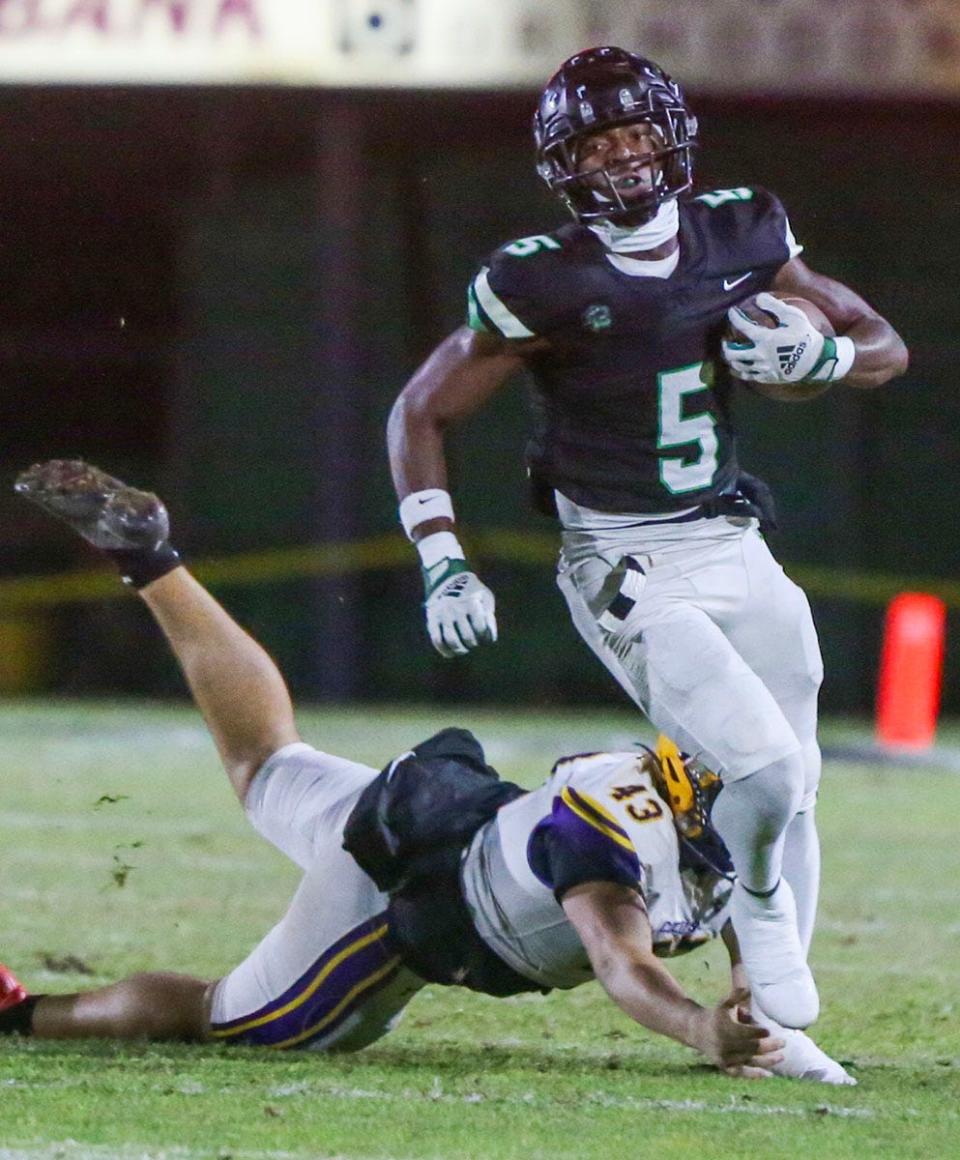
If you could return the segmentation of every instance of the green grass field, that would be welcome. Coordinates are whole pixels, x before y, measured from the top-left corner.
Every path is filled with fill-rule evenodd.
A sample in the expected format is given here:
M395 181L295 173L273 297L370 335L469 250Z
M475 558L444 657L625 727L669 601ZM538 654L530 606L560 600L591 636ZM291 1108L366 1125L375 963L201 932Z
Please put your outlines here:
M922 1157L927 1160L960 1155L960 777L955 769L828 761L820 805L825 884L813 958L825 1009L814 1036L858 1076L859 1087L838 1089L782 1080L732 1081L711 1072L688 1051L632 1026L592 984L575 992L498 1001L453 989L428 988L415 999L396 1033L360 1054L339 1058L210 1047L0 1041L0 1158L316 1158L320 1157L631 1158ZM163 967L216 976L239 960L283 910L297 872L250 830L228 790L198 716L186 708L69 703L0 705L0 884L0 954L34 991L66 991L106 982L131 971ZM433 713L358 709L303 713L304 736L321 747L379 765L453 718L475 729L504 775L532 786L560 753L626 744L647 732L631 713L540 715L533 711ZM704 1001L718 1000L728 984L721 947L676 963L683 984ZM837 723L824 729L825 742L867 741L866 731ZM960 744L960 729L945 729L944 745Z

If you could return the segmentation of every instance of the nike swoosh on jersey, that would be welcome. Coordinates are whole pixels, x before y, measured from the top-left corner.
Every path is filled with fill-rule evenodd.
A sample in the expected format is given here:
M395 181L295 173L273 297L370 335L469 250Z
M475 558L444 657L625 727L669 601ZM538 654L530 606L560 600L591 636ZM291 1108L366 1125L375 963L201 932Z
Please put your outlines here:
M731 290L751 276L754 271L748 271L747 273L737 278L732 280L724 278L723 283L723 288L725 292Z

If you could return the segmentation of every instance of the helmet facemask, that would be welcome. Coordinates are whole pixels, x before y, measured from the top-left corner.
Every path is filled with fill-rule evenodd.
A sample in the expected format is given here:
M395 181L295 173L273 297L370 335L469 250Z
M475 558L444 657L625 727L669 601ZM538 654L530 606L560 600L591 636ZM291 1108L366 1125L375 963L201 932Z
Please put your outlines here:
M602 220L625 226L644 224L655 215L661 204L689 190L692 185L691 141L684 139L679 120L686 115L670 109L658 115L647 115L622 123L626 125L645 122L653 126L662 142L660 147L637 158L616 161L597 169L581 170L578 160L579 145L592 134L584 132L545 150L537 170L550 189L581 224L588 225ZM622 176L637 167L638 163L652 171L652 180L648 189L630 196L622 193Z

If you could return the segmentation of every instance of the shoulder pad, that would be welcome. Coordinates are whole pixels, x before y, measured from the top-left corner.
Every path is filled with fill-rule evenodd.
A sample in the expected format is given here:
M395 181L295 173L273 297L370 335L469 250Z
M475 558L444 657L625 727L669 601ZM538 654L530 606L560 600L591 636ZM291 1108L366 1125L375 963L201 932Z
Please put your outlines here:
M640 776L643 754L634 751L616 752L607 751L579 754L561 758L554 765L552 775L558 775L566 783L586 788L603 786L624 775Z
M638 824L649 834L649 822L668 822L670 831L673 825L669 807L663 803L644 764L644 754L635 752L608 752L584 755L560 760L554 770L554 784L560 798L567 807L587 822L616 840L621 831L631 842Z
M550 329L556 316L558 297L556 292L557 260L564 248L563 243L555 234L542 234L520 238L501 247L485 262L471 284L468 292L469 324L473 329L486 330L509 339L523 339L541 335Z
M737 187L703 192L692 200L691 207L706 229L716 237L725 239L728 245L746 247L745 259L757 265L777 267L802 251L793 235L783 206L777 196L762 187Z

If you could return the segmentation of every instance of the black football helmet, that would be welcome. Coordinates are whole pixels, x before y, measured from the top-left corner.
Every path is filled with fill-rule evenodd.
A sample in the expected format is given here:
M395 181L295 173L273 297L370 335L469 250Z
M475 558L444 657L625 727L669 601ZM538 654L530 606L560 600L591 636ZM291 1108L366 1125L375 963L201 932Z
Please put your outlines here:
M609 46L590 49L571 57L547 83L534 116L534 135L539 175L582 225L602 220L625 226L639 225L652 218L661 204L692 188L692 150L696 142L697 121L688 108L682 90L656 63L619 48ZM588 173L577 172L577 141L594 133L638 122L649 122L655 127L663 145L650 155L657 174L651 190L625 199L617 190L615 166Z

